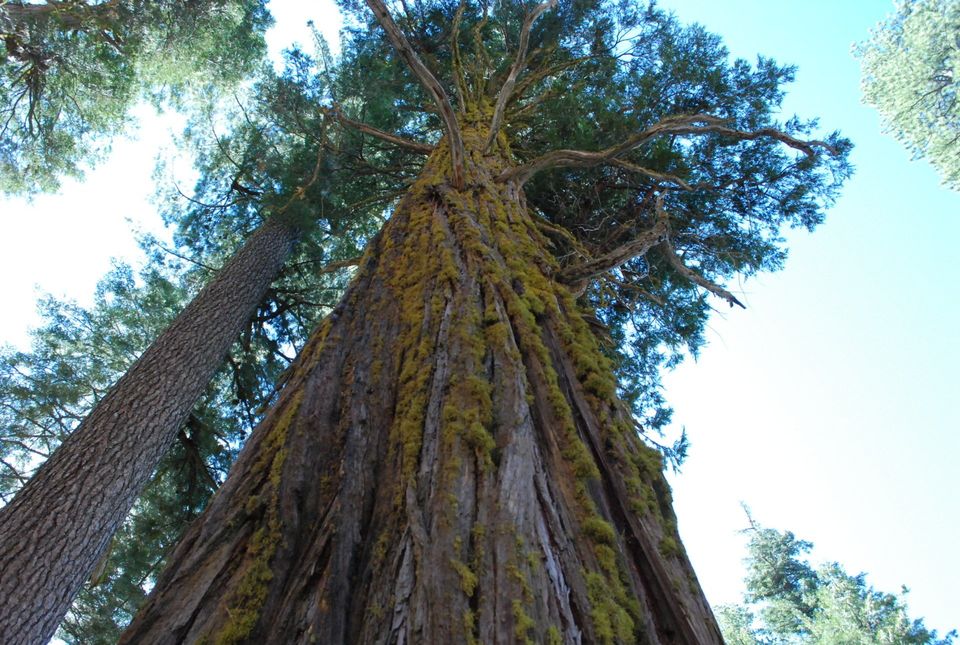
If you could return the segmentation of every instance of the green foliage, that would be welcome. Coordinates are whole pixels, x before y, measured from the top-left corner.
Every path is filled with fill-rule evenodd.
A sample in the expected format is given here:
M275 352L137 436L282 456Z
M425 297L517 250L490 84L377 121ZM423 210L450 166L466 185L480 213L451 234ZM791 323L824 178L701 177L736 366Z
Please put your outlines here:
M948 645L953 642L955 631L939 639L935 630L926 630L922 619L909 618L905 602L906 588L898 595L877 591L867 584L865 574L849 575L839 563L828 563L814 569L804 556L812 547L811 543L798 539L790 532L783 532L753 524L749 531L745 605L718 607L716 614L726 641L732 645L767 645L797 643L832 645L900 645L913 644Z
M858 45L855 50L862 63L864 101L879 109L886 127L914 156L927 158L940 173L945 186L960 190L960 156L957 152L960 139L960 3L956 0L897 0L895 12L873 31L870 39Z
M0 4L0 37L5 45L0 64L0 193L27 193L56 190L62 176L80 176L83 166L96 161L108 148L109 136L120 132L129 122L129 110L138 99L148 98L156 104L179 104L190 97L201 98L246 76L265 51L263 33L270 21L262 0L205 0L192 2L132 0L110 0L98 3L74 2L27 3L11 0Z
M544 13L532 27L527 70L518 80L516 96L508 104L504 125L515 161L522 164L555 149L602 150L674 114L710 113L743 130L774 128L802 138L817 133L816 122L793 118L777 121L785 84L792 80L793 70L767 59L731 61L719 38L698 26L684 26L652 4L601 1L563 4ZM739 140L733 137L685 135L658 138L620 158L636 166L676 177L692 188L682 190L675 181L637 173L614 163L587 169L561 168L537 175L524 186L529 206L564 235L551 235L560 264L575 264L587 256L597 257L629 241L653 225L655 196L662 196L670 219L673 247L688 265L714 284L781 267L787 256L780 230L785 227L815 228L849 172L849 143L834 133L824 137L837 154L805 158L770 138ZM650 437L669 423L671 412L660 391L660 373L701 348L711 305L706 293L674 269L658 247L590 280L582 300L609 330L608 349L618 366L622 397L629 401ZM397 21L453 99L469 115L471 98L497 91L512 62L526 4L508 1L485 9L470 2L465 7L458 36L467 93L455 86L451 26L458 3L423 3L395 13ZM435 112L416 109L427 103L415 83L360 2L340 3L354 26L346 31L339 79L350 84L336 97L366 121L385 129L432 142L443 134ZM349 69L375 70L377 81L358 88Z
M31 352L7 352L0 358L1 438L0 492L9 495L43 456L55 447L155 335L260 224L281 211L301 229L301 243L195 411L190 423L114 544L98 584L83 593L62 633L76 642L110 642L141 599L167 549L224 475L237 449L283 382L282 374L314 325L338 300L350 273L324 268L358 256L423 166L423 156L347 127L334 113L413 140L434 144L443 135L442 124L422 90L360 3L342 2L348 21L337 58L318 37L316 52L289 51L282 72L259 68L244 85L246 92L193 113L185 142L194 150L200 177L188 199L177 190L161 195L160 209L174 236L172 250L148 238L149 264L138 277L126 268L109 275L92 310L51 301ZM781 227L816 227L847 175L849 143L833 133L824 137L837 154L802 155L765 136L748 138L696 133L654 138L622 158L651 172L644 174L616 164L552 170L533 177L525 186L527 202L542 223L560 269L606 254L651 229L658 197L668 214L673 248L702 278L716 283L781 267L785 258ZM674 114L710 113L741 131L774 128L797 137L815 134L816 124L793 118L778 122L779 105L792 70L767 59L730 61L718 38L699 27L687 27L654 7L625 2L586 0L562 4L542 15L531 32L528 63L504 118L505 145L518 166L559 148L601 150ZM701 347L711 304L703 290L670 264L663 248L657 247L588 279L579 303L597 314L594 324L618 370L620 389L649 440L670 418L660 389L660 372ZM513 61L526 4L508 0L489 7L466 2L457 39L462 59L463 83L457 83L452 43L456 2L417 2L396 15L399 24L457 104L464 122L482 119ZM86 133L104 134L113 126L59 131L52 120L44 133L66 137L62 149L45 144L16 155L0 143L0 158L27 190L73 168L89 152ZM160 29L184 48L179 66L142 61L131 68L105 44L97 65L113 60L120 70L110 78L130 78L119 97L140 93L140 79L194 73L208 56L191 40ZM253 19L200 30L220 53L235 39L240 60L259 37L260 21ZM51 27L44 34L97 41L92 31L59 32ZM16 169L29 153L39 155L34 176ZM115 124L127 107L118 103L104 122ZM57 77L51 76L43 92L52 100ZM249 8L245 16L260 16L255 5L216 4ZM672 446L679 457L687 445L683 436ZM20 116L18 132L29 134L29 123ZM245 41L230 29L250 29Z

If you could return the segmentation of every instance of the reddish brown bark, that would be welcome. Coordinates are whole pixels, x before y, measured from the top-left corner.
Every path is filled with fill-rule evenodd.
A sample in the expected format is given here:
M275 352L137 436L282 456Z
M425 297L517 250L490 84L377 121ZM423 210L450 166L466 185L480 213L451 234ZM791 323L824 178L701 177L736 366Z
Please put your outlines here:
M656 453L642 444L615 393L614 377L568 288L550 278L556 268L526 207L520 186L494 180L507 168L504 160L468 153L464 191L452 187L448 149L441 145L370 249L346 297L308 342L278 402L251 437L223 487L177 547L146 604L122 638L123 643L551 643L722 643L719 631L677 537L668 488ZM481 150L488 133L465 130L467 150Z
M0 640L4 643L47 643L82 584L90 575L116 531L226 353L291 252L297 230L277 218L264 225L127 372L8 505L0 510Z

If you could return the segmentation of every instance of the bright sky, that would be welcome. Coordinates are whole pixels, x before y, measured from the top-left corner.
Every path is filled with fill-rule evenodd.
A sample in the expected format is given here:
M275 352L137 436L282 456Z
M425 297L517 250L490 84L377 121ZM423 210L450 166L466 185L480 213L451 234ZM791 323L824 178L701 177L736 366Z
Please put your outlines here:
M882 135L876 112L859 104L859 68L849 51L893 6L888 0L809 0L805 2L660 0L659 4L722 35L733 54L753 60L759 53L800 67L788 97L787 112L819 117L825 129L839 129L854 141L857 172L823 226L813 234L790 234L791 256L784 271L741 285L746 311L725 309L713 320L710 344L696 363L690 362L667 376L668 396L692 441L691 457L673 482L681 534L711 603L736 602L742 589L745 517L738 504L747 503L758 521L817 543L814 560L839 560L851 573L866 571L873 585L888 592L907 584L911 611L942 632L960 625L954 582L960 578L960 468L960 418L956 366L960 364L960 343L956 332L960 309L953 294L960 279L960 194L944 190L926 162L913 162L892 138ZM0 300L8 306L0 322L0 341L25 346L38 288L89 303L97 279L110 268L110 257L138 257L130 224L155 232L161 226L149 200L156 147L171 140L166 127L147 120L139 141L117 141L113 158L80 183L68 181L60 195L0 203L3 232L0 243ZM276 0L270 5L281 26L271 42L274 52L295 38L309 46L306 18L335 33L337 20L318 8L330 5Z
M887 592L910 586L909 607L941 632L960 625L956 583L960 578L960 469L956 468L960 449L958 305L954 295L960 274L960 194L941 188L935 173L924 161L913 162L896 141L882 134L876 111L859 104L859 66L849 49L894 7L888 0L809 0L799 3L741 0L708 3L691 0L660 0L659 4L722 35L732 54L753 60L758 53L799 66L796 82L789 88L787 111L820 118L824 129L838 129L854 141L856 173L820 230L790 236L791 255L784 271L742 285L747 311L733 310L713 320L710 346L696 363L689 362L666 379L668 396L692 440L692 453L680 476L673 478L681 534L710 601L716 603L737 600L743 538L735 532L747 525L739 501L747 502L759 523L792 531L816 544L814 560L838 560L852 573L867 571L869 582Z

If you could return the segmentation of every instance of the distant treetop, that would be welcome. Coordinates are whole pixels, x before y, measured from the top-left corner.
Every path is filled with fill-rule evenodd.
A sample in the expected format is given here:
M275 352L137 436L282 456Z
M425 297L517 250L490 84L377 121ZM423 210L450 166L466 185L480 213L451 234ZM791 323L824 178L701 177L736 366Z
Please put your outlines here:
M896 3L896 11L874 30L871 38L855 47L855 53L861 59L864 100L880 111L886 128L917 158L926 157L942 176L944 184L953 189L960 189L960 69L960 0L901 0Z

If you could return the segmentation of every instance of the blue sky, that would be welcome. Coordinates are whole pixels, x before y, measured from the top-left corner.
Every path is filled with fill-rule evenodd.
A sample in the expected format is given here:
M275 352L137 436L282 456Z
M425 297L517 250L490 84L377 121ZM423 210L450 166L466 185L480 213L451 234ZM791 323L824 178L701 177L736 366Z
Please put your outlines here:
M694 446L681 476L673 478L681 534L711 602L736 601L744 537L735 532L748 524L738 502L748 503L759 523L792 531L816 544L814 560L838 560L852 572L866 571L870 582L887 592L910 586L909 606L941 631L960 625L955 585L960 576L960 472L956 464L960 451L958 304L954 294L960 271L956 242L960 233L960 194L941 188L936 173L924 161L913 161L894 139L882 134L878 114L860 103L859 66L849 49L894 7L887 0L782 2L729 0L719 3L661 0L659 4L722 35L732 54L753 61L758 53L798 66L797 80L788 90L786 113L819 118L825 130L839 129L856 144L852 159L857 171L823 225L811 235L801 231L789 236L791 251L785 270L740 285L748 310L726 310L711 323L710 344L696 363L690 361L667 377L667 394L676 411L675 421L686 426Z
M681 533L709 599L715 603L736 601L742 588L745 517L738 504L747 503L760 523L792 531L816 544L814 560L838 560L852 572L867 571L870 583L890 592L909 585L911 611L942 631L960 625L954 587L960 576L960 473L955 464L960 451L958 304L954 293L960 277L960 194L942 189L934 172L924 161L913 161L893 138L883 135L877 113L860 103L859 68L849 51L892 7L890 0L777 2L754 0L695 1L660 0L659 5L722 35L733 55L753 60L758 53L798 66L797 80L789 89L785 116L819 117L826 130L838 129L854 141L856 173L822 227L812 234L790 233L791 256L784 271L732 286L749 309L732 311L719 303L706 350L666 377L668 397L692 441L691 455L681 474L672 478ZM35 286L88 303L96 280L109 269L111 256L138 257L130 225L157 232L162 227L150 204L155 150L171 140L169 121L148 120L138 139L117 141L113 158L81 183L68 181L60 195L1 203L4 233L0 240L0 297L9 306L0 324L0 342L25 343L27 326L34 323ZM303 24L308 17L334 30L337 22L315 3L272 2L283 32L273 35L274 51L296 37L308 43Z

